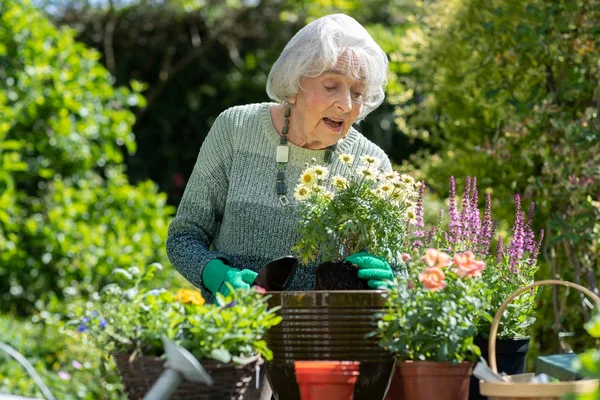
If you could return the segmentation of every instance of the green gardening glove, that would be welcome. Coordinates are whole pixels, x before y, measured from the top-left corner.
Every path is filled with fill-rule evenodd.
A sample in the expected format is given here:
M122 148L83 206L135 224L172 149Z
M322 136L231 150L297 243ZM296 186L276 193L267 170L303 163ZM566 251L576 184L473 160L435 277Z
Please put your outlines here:
M389 289L392 285L391 283L394 279L394 275L390 266L383 258L372 255L366 252L362 252L351 255L344 260L358 266L358 277L366 280L369 287L373 289Z
M227 296L230 292L229 286L224 283L227 282L235 289L244 288L249 289L251 284L252 285L258 274L252 270L246 269L240 270L236 268L233 268L223 263L222 259L212 259L205 267L202 273L202 279L204 284L214 295L218 292L225 296Z

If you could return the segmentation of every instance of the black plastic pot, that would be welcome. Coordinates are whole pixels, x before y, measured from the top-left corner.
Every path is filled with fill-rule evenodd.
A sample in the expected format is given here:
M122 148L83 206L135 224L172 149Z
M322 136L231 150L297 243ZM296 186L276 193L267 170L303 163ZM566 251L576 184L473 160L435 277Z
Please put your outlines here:
M496 339L496 356L498 371L503 372L509 375L520 374L525 373L526 363L526 358L529 347L530 337L525 338L507 339ZM480 394L479 387L479 379L473 376L470 381L469 400L485 400L488 398ZM475 338L475 344L480 347L483 358L488 362L488 339L480 338Z
M314 291L270 292L269 307L280 306L278 313L282 318L282 322L268 331L266 338L268 346L273 352L273 360L267 364L268 377L276 399L281 400L300 400L299 388L295 378L294 360L307 360L360 361L359 374L355 387L354 400L379 400L383 399L389 385L394 365L394 359L392 354L379 347L379 338L365 336L376 329L378 317L387 310L382 291L368 290L358 291Z

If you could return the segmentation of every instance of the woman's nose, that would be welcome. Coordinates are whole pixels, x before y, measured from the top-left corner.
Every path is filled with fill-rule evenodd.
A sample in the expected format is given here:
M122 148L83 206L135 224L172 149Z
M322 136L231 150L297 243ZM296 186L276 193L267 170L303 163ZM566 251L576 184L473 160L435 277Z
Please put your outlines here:
M336 106L339 110L340 112L347 113L352 109L352 100L350 91L342 91L336 101Z

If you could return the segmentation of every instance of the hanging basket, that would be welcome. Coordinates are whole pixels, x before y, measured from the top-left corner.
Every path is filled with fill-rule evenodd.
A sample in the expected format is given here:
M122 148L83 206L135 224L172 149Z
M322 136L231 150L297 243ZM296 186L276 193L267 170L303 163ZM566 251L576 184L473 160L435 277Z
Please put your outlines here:
M255 356L246 364L222 363L215 360L199 360L202 366L212 378L214 383L210 386L200 383L190 382L184 379L171 399L175 400L184 400L188 399L201 400L243 400L248 389L250 382L263 361L261 357ZM129 400L142 400L155 382L164 371L164 360L160 358L151 356L138 356L130 360L131 354L123 353L118 353L114 357Z
M598 389L599 383L598 379L545 383L517 382L524 376L516 375L511 375L513 382L490 382L480 381L480 391L482 395L488 396L488 400L559 400L564 394L585 394L592 393ZM560 285L573 288L584 293L597 303L600 303L600 298L586 288L577 284L565 281L555 280L543 280L529 285L519 289L509 296L500 307L495 316L490 330L489 343L489 364L494 372L498 372L496 361L496 336L500 321L503 313L512 300L521 294L535 287L547 285Z

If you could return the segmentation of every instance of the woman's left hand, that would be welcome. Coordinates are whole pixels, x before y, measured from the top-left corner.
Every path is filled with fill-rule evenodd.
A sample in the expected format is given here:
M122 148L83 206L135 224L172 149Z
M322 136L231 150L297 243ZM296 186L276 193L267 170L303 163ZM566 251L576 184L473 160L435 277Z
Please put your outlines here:
M373 289L388 289L391 287L394 276L393 272L390 266L383 258L372 255L366 252L362 252L351 255L344 260L358 266L358 277L362 279L368 280L367 285Z

